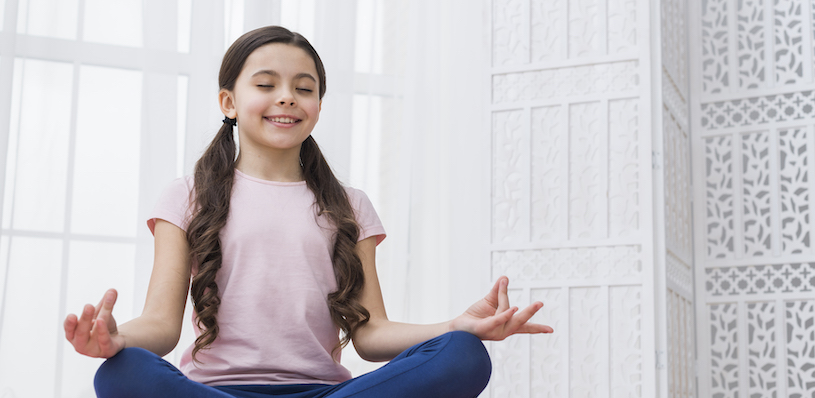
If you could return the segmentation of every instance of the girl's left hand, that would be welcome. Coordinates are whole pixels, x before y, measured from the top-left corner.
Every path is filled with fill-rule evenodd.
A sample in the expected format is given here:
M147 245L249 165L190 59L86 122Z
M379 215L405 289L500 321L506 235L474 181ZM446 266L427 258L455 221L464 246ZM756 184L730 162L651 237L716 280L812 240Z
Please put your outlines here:
M518 307L510 307L507 292L508 278L503 276L498 279L490 292L485 297L474 304L463 314L451 321L450 326L451 330L457 330L469 332L483 340L502 340L516 333L525 333L529 334L542 333L552 333L554 329L545 325L528 322L533 315L543 307L543 303L538 301L519 311Z

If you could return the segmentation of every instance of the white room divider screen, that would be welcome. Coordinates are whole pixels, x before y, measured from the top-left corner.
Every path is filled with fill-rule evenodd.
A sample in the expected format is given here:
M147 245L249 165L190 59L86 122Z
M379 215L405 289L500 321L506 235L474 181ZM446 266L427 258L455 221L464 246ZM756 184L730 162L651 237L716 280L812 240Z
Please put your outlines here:
M542 300L545 305L539 321L552 325L556 332L550 336L521 336L493 346L494 376L490 394L495 397L554 397L651 396L655 390L654 256L655 252L651 154L652 95L649 2L624 0L600 1L496 0L492 2L492 69L490 73L492 129L492 277L506 274L515 282L510 301Z
M699 386L704 395L727 397L743 396L815 397L815 252L811 246L815 225L812 220L815 149L815 84L813 80L815 3L809 0L708 1L691 3L691 30L691 94L695 215L696 308L699 343Z
M554 325L556 335L515 338L509 345L494 345L495 375L490 391L494 397L689 397L815 397L815 254L811 246L815 144L815 89L813 65L815 9L814 1L680 0L491 0L492 68L490 72L492 132L492 273L524 281L512 292L517 299L545 301L540 320Z

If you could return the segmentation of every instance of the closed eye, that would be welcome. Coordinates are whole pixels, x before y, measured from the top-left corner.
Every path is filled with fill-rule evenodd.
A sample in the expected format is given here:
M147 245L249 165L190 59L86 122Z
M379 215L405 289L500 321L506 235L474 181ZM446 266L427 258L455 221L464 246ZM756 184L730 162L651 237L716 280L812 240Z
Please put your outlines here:
M307 92L313 92L313 90L305 88L299 88L296 90Z

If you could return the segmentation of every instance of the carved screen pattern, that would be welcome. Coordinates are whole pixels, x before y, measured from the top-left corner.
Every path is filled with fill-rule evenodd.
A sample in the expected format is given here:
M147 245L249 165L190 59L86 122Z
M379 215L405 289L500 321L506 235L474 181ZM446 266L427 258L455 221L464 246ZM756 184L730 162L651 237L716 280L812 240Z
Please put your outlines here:
M733 158L731 136L705 138L705 182L706 216L705 223L707 234L707 259L727 259L733 257L734 247L734 233L733 228L734 216Z
M532 321L548 324L555 329L556 334L541 336L517 336L502 344L493 346L493 367L492 394L497 397L531 397L596 396L608 387L611 397L642 397L642 331L641 286L610 286L607 290L600 287L552 288L530 289L530 301L544 301L544 307ZM510 301L519 299L524 295L522 290L510 290ZM608 369L608 380L604 379L602 369ZM529 380L523 377L528 365Z
M530 4L531 12L531 50L532 62L541 62L566 58L566 54L565 47L566 43L564 31L566 24L563 17L568 0L531 0Z
M812 67L812 49L803 47L809 42L806 37L811 31L811 11L805 8L809 2L797 0L742 0L738 1L710 0L703 3L701 31L702 47L702 93L715 94L727 92L732 88L744 90L760 89L775 86L793 85L805 82ZM737 87L731 84L731 63L735 63L732 73L737 73ZM735 53L730 55L730 42L735 42ZM735 24L735 37L731 37L730 28ZM731 11L737 20L731 20ZM772 13L767 16L768 6ZM773 1L769 5L764 1Z
M570 396L579 397L599 396L602 387L601 374L608 369L608 364L602 360L602 352L604 348L602 332L607 323L607 297L601 297L602 288L598 287L570 288L570 323L569 327L570 335L569 367L570 371Z
M728 32L730 21L728 15L728 7L733 6L729 0L710 0L702 4L707 6L702 12L701 39L702 90L706 94L714 94L727 91L729 86L729 41Z
M664 0L660 2L661 9L662 39L661 43L662 53L662 64L670 82L673 86L678 87L682 97L687 98L687 70L688 64L686 31L686 9L687 5L686 1L678 0Z
M737 316L737 304L733 303L709 305L710 367L711 372L710 379L710 396L717 397L737 397L739 389L739 370Z
M584 396L641 397L646 365L642 363L642 248L640 244L643 163L641 142L640 85L637 34L637 14L644 0L496 0L492 2L492 126L491 240L494 244L491 271L494 276L505 275L525 282L525 290L511 291L510 301L540 300L546 303L539 320L562 332L549 336L528 336L492 346L495 372L490 387L490 397L541 397ZM564 67L561 59L604 56L622 53L612 62L594 62ZM549 60L558 61L558 66L545 67ZM613 244L599 242L612 239Z
M815 159L808 155L812 153L809 147L809 133L804 127L779 131L780 219L782 253L797 254L811 252L811 201L810 197L812 188L810 177L811 165Z
M684 258L691 258L692 254L691 238L692 239L690 202L691 198L690 175L690 148L689 137L667 107L663 107L663 135L664 151L662 164L665 190L665 216L666 246L668 250Z
M492 345L491 356L493 364L493 372L491 379L492 397L523 397L528 393L528 381L529 341L528 336L516 335L507 339L500 344ZM523 290L509 288L508 295L511 304L525 302Z
M709 296L731 296L779 293L804 293L815 292L815 263L800 263L796 264L752 265L733 267L718 267L706 269L705 288Z
M772 225L770 182L771 173L770 164L771 151L770 146L769 133L765 132L742 134L742 206L744 254L751 257L769 255L771 250L771 231Z
M529 133L526 132L525 114L522 110L499 111L493 113L493 242L563 241L567 234L570 239L598 239L632 237L639 232L640 214L640 190L639 121L638 99L629 98L599 102L569 104L568 110L563 106L536 107L530 110ZM527 236L523 226L528 222L531 236ZM524 197L528 184L530 197ZM523 210L528 205L528 214Z
M610 324L609 335L610 397L633 398L642 396L642 370L643 364L641 350L641 334L642 315L641 302L642 288L638 286L609 286Z
M804 76L804 68L811 68L811 56L804 59L803 46L805 42L804 37L804 29L809 18L805 13L809 10L802 10L806 2L798 0L774 0L774 38L775 82L780 85L789 85L801 82Z
M706 202L707 250L709 259L726 260L738 255L750 258L811 254L813 250L810 244L812 231L810 166L814 160L809 127L753 132L734 135L740 141L739 159L734 159L732 148L733 135L705 138L705 186ZM733 203L740 203L741 212L737 220ZM740 189L735 188L734 177L739 179ZM737 248L734 243L738 240L742 242Z
M748 126L754 128L766 125L800 120L812 119L815 114L815 91L809 90L782 94L751 97L740 99L707 103L702 103L700 112L701 120L701 126L706 130L716 130L724 128Z
M666 255L666 273L670 288L690 301L693 293L693 282L691 266L673 254L669 252Z
M531 231L533 241L558 240L566 230L566 221L564 215L566 195L564 191L567 169L564 165L565 157L564 149L568 139L568 127L563 123L561 106L533 108L531 113L532 121L531 129L532 139L532 218Z
M676 356L677 350L676 337L675 339L677 325L677 321L673 315L675 314L676 298L672 290L668 288L666 299L666 303L667 323L666 327L667 337L667 358L657 357L657 366L663 366L661 360L666 359L668 370L668 396L672 398L679 396L678 379L678 368L675 364L679 361Z
M527 33L522 29L526 25L522 22L527 17L524 0L493 0L492 15L493 28L492 39L492 58L494 66L505 65L514 65L527 63L529 59L529 50L527 38Z
M637 41L637 33L636 29L637 19L637 0L609 0L607 4L608 22L608 54L615 54L630 53L636 49Z
M696 359L695 348L697 345L694 330L696 318L694 312L694 301L692 299L683 301L684 308L684 317L685 333L684 337L686 350L684 354L685 360L685 373L687 376L684 382L684 392L681 396L688 397L695 397L697 392L696 373Z
M529 199L524 197L526 178L524 171L524 157L528 152L523 129L523 111L507 111L493 113L493 186L492 190L493 212L493 242L509 242L526 240L521 227L523 215L519 212L524 202Z
M492 54L493 66L516 65L568 58L588 57L601 55L633 53L637 45L637 0L493 0L492 15L493 46Z
M583 57L604 54L603 42L605 38L605 32L601 31L602 25L600 19L604 17L601 13L600 4L599 0L571 0L569 6L568 34L569 52L570 58Z
M737 36L738 81L740 89L755 89L767 86L765 77L766 71L765 53L768 46L765 33L765 8L764 0L742 0L737 10Z
M805 301L789 301L785 303L786 340L787 396L797 398L806 398L815 396L815 299Z
M718 267L709 268L705 270L706 275L705 290L710 297L723 296L748 296L760 294L787 293L806 293L815 292L815 262L811 263L804 263L761 265Z
M662 99L664 106L683 130L688 132L689 119L688 117L689 109L687 101L687 86L683 92L668 72L664 67L662 75Z
M758 303L747 303L747 313L748 377L748 396L778 397L778 375L776 353L777 326L774 302L760 302Z
M557 398L566 396L565 389L567 385L564 375L564 365L565 343L567 339L564 315L567 310L564 299L563 289L558 288L550 289L531 289L531 302L540 301L544 303L542 310L533 317L532 321L549 325L554 329L556 333L539 338L533 337L531 341L531 356L530 373L531 385L530 398Z
M638 118L637 99L623 99L608 101L608 119L609 139L608 148L609 166L608 178L609 180L608 195L609 237L630 237L635 235L639 229L639 156Z
M505 274L511 280L521 279L528 281L558 283L571 280L594 280L604 284L613 279L621 283L635 283L640 280L642 267L641 250L640 246L612 246L526 250L492 251L492 273L493 279Z
M600 102L570 104L569 113L570 128L569 159L570 180L569 205L569 238L585 240L603 238L607 237L606 208L606 169L607 161L606 148L607 142L602 135L605 122L601 117L603 113L600 106Z
M511 103L523 101L536 101L577 96L586 96L609 93L624 92L632 92L638 88L639 78L637 71L639 65L638 61L620 61L614 62L518 72L495 74L492 78L492 99L494 104Z
M694 330L692 301L683 294L678 294L669 288L667 292L667 313L668 353L667 357L669 397L688 397L695 396L695 380L693 364L694 353L693 330Z

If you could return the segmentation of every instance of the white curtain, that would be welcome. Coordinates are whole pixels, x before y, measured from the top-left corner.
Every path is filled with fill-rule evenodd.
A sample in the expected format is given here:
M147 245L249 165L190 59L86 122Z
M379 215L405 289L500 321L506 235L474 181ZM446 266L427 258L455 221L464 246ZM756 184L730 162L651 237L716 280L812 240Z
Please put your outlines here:
M188 172L218 127L221 119L215 100L217 72L224 49L240 34L263 25L282 24L309 37L323 59L328 73L328 91L315 135L342 181L368 192L390 236L378 249L378 267L390 318L405 322L438 322L449 318L485 293L489 265L487 221L489 180L489 137L485 109L489 96L486 10L483 2L350 0L341 1L185 0L0 0L0 223L0 396L91 397L92 376L101 361L77 355L62 336L62 321L68 312L79 312L86 301L95 304L107 288L116 287L121 295L114 314L121 323L140 313L152 265L152 238L143 221L168 182ZM174 363L193 335L187 324L178 349L166 357ZM346 351L346 363L356 373L372 368Z

